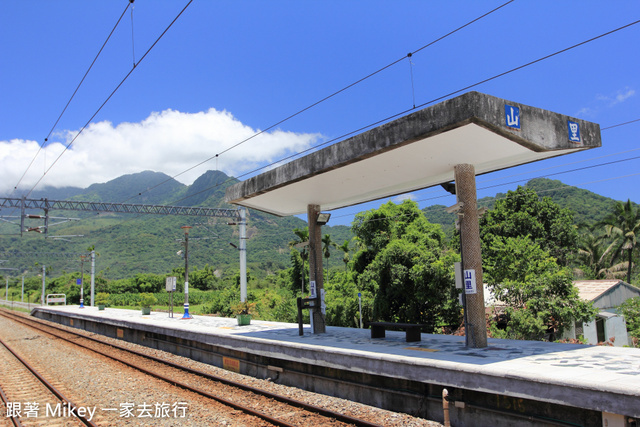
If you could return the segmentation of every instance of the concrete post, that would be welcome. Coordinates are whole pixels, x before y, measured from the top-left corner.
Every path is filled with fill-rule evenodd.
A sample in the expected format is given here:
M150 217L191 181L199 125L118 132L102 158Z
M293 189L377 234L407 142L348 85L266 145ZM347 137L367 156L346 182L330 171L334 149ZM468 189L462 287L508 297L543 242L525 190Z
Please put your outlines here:
M323 261L322 244L321 225L317 224L317 219L320 209L320 205L308 205L309 245L309 278L310 282L315 281L316 287L316 296L321 297L323 294ZM311 310L313 330L314 334L326 332L325 317L321 309L319 301Z
M246 252L246 208L242 207L239 207L240 220L239 224L240 242L239 240L240 264L240 276L241 298L241 302L246 302L247 298L247 283Z
M45 294L46 274L46 268L44 264L42 267L42 288L41 301L41 305L45 305Z
M462 216L460 220L461 248L463 264L463 270L475 270L475 293L466 293L466 311L469 327L466 331L466 343L468 347L482 348L487 346L487 334L483 291L481 246L479 228L475 176L475 167L470 164L459 164L454 167L457 201L464 203L461 210Z
M189 229L193 227L189 226L183 226L180 228L185 230L185 237L184 242L185 250L184 254L185 260L185 272L184 295L184 313L182 319L193 319L189 312L189 294L188 296L189 288L189 279L188 272L189 268L188 263L188 237Z
M91 250L91 292L90 305L94 307L95 297L95 250Z

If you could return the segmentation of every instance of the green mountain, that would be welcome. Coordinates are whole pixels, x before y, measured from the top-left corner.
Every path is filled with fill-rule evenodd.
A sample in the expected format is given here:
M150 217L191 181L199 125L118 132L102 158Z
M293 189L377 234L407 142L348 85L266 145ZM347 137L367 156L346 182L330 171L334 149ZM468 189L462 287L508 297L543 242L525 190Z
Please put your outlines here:
M239 246L238 225L229 225L229 218L216 218L121 214L71 211L52 211L48 238L36 233L25 233L20 237L18 227L5 221L0 222L0 258L9 260L4 266L37 273L43 263L51 269L50 275L56 276L68 271L79 271L81 254L93 245L98 255L96 268L105 278L114 279L132 276L139 273L167 273L184 266L184 259L175 254L181 250L185 235L182 226L191 226L189 249L190 267L203 268L206 264L222 275L232 275L238 272L239 254L230 243ZM188 187L161 173L146 171L137 174L125 175L103 184L95 184L85 189L72 188L48 189L33 193L30 198L66 199L144 204L158 204L235 208L224 202L225 189L239 181L219 171L207 171ZM306 222L297 217L282 218L249 209L248 221L247 260L250 271L257 276L273 273L291 266L289 242L295 239L292 229L306 227ZM594 222L600 220L610 209L614 200L552 180L541 178L532 180L526 186L575 212L575 222ZM423 209L429 221L441 225L449 237L453 236L455 215L446 213L445 206L436 205ZM324 226L323 233L331 235L334 242L340 244L354 237L348 226ZM342 253L334 248L328 261L329 266L342 267ZM490 207L505 194L480 199L478 205ZM42 220L27 220L25 224L31 227L43 225ZM13 222L19 213L2 210L1 215L14 215ZM12 252L21 252L23 256L16 257Z
M114 279L132 276L139 273L165 273L184 266L184 259L176 254L181 250L185 235L182 226L193 226L189 233L189 256L190 268L201 268L208 265L222 275L233 275L239 270L239 253L230 243L239 246L239 231L237 225L227 225L231 218L217 218L122 214L72 211L52 211L48 238L38 233L25 233L20 237L19 228L6 222L0 222L0 260L10 258L11 267L36 274L44 263L50 270L50 275L56 276L68 271L79 271L81 255L92 245L98 254L95 267L105 278ZM142 204L162 204L181 206L200 206L235 209L224 201L225 189L239 181L219 171L207 171L190 186L183 185L165 174L147 171L136 174L125 175L105 183L92 185L86 189L69 188L33 192L28 198L47 198L55 200L74 200ZM282 218L249 209L247 232L247 265L252 274L259 276L290 267L290 253L289 242L295 239L292 229L306 227L306 221L296 217ZM337 244L352 237L348 226L324 226L323 233L330 234ZM342 252L332 248L329 266L342 266ZM32 227L44 225L42 220L27 220L26 225ZM24 254L16 258L14 251ZM0 215L9 215L4 209Z
M537 178L529 181L525 186L536 191L540 197L548 197L562 208L567 208L574 212L574 221L578 224L583 223L592 224L603 219L611 209L616 200L596 194L590 191L567 185L558 180L553 180L545 178ZM441 224L448 236L453 235L455 220L455 215L446 213L444 205L435 205L422 209L428 220L433 223ZM507 196L503 193L499 193L492 197L485 197L478 200L478 206L491 209L496 201Z
M562 207L567 208L575 213L574 217L575 223L583 223L592 224L601 220L610 212L615 200L594 193L590 191L567 185L558 180L552 180L544 178L537 178L528 182L526 186L534 190L541 196L548 196L556 203Z

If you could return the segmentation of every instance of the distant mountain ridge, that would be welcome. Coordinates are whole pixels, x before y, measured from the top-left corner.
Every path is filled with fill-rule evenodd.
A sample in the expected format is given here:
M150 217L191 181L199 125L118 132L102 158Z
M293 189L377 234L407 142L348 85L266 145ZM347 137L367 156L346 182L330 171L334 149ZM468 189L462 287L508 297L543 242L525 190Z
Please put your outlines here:
M532 189L541 197L548 197L562 208L567 208L574 212L574 222L579 223L592 224L603 219L611 209L616 200L599 195L590 191L567 185L558 180L553 180L545 178L536 178L527 182L524 187ZM446 213L444 205L433 205L422 210L430 222L440 224L448 235L452 235L455 222L455 214ZM478 200L478 206L492 208L497 200L507 197L505 193L499 193L492 197L485 197Z
M46 187L42 190L32 192L29 197L34 199L47 198L54 200L61 200L74 199L86 201L105 201L117 203L128 203L151 204L165 204L188 187L162 172L144 171L139 173L123 175L107 182L93 184L85 189L74 187L64 187L60 188Z
M59 221L50 227L49 237L45 240L41 234L25 232L22 238L16 232L15 225L0 222L0 250L27 253L83 253L92 245L99 254L96 268L107 278L120 278L142 273L166 273L183 266L184 260L177 256L184 234L183 225L193 226L190 232L190 265L194 268L208 265L219 271L230 274L238 271L238 253L229 243L238 244L238 226L228 224L227 218L216 218L121 214L68 211L55 211L51 216L77 218L82 220ZM73 188L47 189L32 193L29 198L67 199L105 202L234 208L224 202L225 189L239 181L219 171L207 171L190 185L184 185L164 173L146 171L135 174L124 175L106 183L94 184L86 189ZM292 229L307 227L306 221L296 217L280 217L249 209L247 251L249 269L258 276L290 267L290 253L289 242L295 239ZM541 178L529 181L525 186L536 190L541 196L548 196L555 202L574 211L576 222L596 222L608 212L615 201L588 191L566 185L559 181ZM422 210L430 222L442 225L448 236L453 236L455 215L446 213L444 205L433 205ZM53 276L65 270L77 270L79 261L39 258L37 262L51 267ZM331 235L334 242L340 244L353 237L349 226L325 226L322 233ZM33 260L27 257L11 259L12 267L33 270ZM333 248L328 262L330 266L342 266L342 253ZM492 207L505 193L478 200L479 205ZM54 236L81 236L86 236L56 240ZM41 220L31 220L36 225L42 225Z
M100 255L96 267L108 278L120 278L142 273L166 273L183 266L184 261L177 256L184 233L182 226L191 225L190 264L194 268L209 265L220 271L237 271L239 254L229 243L239 244L238 226L228 224L230 218L219 218L121 214L77 211L56 211L49 214L61 218L81 218L66 222L59 220L51 226L46 241L41 234L25 233L20 238L14 225L0 222L0 250L25 253L83 253L92 245ZM161 172L144 171L139 173L125 175L104 183L94 184L85 189L70 187L56 189L46 188L28 195L32 199L95 201L119 203L211 207L233 209L237 208L224 202L226 188L239 181L219 171L207 171L190 185L185 185ZM248 266L257 274L267 271L272 272L289 267L290 259L289 242L294 239L293 228L306 228L307 222L295 217L279 217L249 209L248 226ZM331 235L338 244L351 237L350 228L343 226L327 227L322 232ZM54 275L61 274L61 269L75 269L72 267L53 267L66 263L55 260L41 260L37 262L52 266ZM32 263L24 259L15 259L19 268L30 269ZM334 256L328 261L334 265L342 265L342 256ZM85 236L58 240L54 236ZM32 226L42 225L42 220L30 220Z

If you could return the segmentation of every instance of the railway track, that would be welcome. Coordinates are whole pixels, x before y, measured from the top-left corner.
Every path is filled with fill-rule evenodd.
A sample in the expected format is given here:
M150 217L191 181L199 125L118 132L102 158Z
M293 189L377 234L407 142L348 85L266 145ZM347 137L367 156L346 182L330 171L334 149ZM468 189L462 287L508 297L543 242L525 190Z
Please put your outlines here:
M48 322L9 312L5 310L0 310L0 315L46 334L93 353L125 365L147 375L197 395L202 399L212 401L260 420L256 424L250 423L246 425L304 426L313 425L320 426L329 425L333 426L348 425L371 427L380 425L371 422L326 409L220 377L210 373L190 368L119 345L108 342L101 336L89 336L85 334L74 332Z
M76 405L51 383L29 363L17 354L12 347L0 338L0 364L3 368L4 374L0 380L0 395L3 405L3 416L14 426L46 425L51 426L96 426L92 419L95 414L84 414L85 409Z

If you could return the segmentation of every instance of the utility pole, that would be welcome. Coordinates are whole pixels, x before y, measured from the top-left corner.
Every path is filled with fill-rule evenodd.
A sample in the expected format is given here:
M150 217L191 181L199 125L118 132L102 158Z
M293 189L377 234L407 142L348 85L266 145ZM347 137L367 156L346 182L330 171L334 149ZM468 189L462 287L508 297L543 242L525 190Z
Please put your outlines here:
M239 251L240 273L241 303L247 301L247 281L246 258L246 239L247 241L246 232L246 207L238 207L238 213L240 218L238 222L228 222L227 225L239 225L239 247L232 243L229 244Z
M188 268L188 239L189 229L193 227L189 226L182 226L181 228L185 230L185 238L184 242L185 250L184 254L185 262L185 278L184 291L185 295L184 304L184 313L182 319L193 319L189 312L189 308L188 291L189 287Z
M239 250L240 254L240 275L241 297L241 302L246 302L247 298L247 281L246 258L246 213L246 208L240 206L239 210L240 218L239 226L240 238L239 244L240 244Z
M45 288L46 270L45 265L43 265L42 268L42 286L41 301L41 305L44 305L45 303Z
M95 251L93 248L91 251L91 294L90 305L94 307L95 295Z
M7 301L8 301L8 292L9 278L7 274L6 279L6 292L5 296ZM0 270L20 270L17 268L0 268Z
M80 307L78 308L84 308L83 299L83 284L84 262L85 256L83 255L81 255L81 273L80 284L81 288L80 301Z

